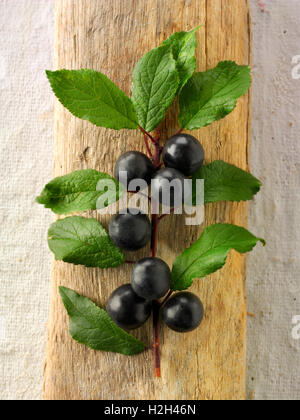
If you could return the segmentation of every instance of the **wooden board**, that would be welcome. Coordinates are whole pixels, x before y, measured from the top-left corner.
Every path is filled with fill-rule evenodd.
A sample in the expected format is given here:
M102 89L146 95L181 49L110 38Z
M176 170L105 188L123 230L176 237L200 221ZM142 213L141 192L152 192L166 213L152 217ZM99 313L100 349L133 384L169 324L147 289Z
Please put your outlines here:
M108 296L116 287L130 280L130 267L105 270L91 269L55 262L53 267L51 309L49 319L44 391L44 399L170 399L237 400L245 398L246 301L245 290L245 257L232 252L225 268L213 275L194 283L192 290L200 296L205 305L206 316L201 328L189 334L181 335L162 327L161 334L162 379L155 379L153 372L153 356L151 351L130 358L120 355L92 351L72 340L68 333L68 318L57 292L58 285L67 286L90 298L103 307ZM249 64L251 56L249 4L246 0L80 0L56 0L56 33L55 68L77 69L87 67L104 72L129 95L131 86L131 74L135 64L142 55L175 31L188 30L200 24L205 25L198 31L198 70L214 67L222 59L236 60L240 64ZM58 176L78 169L93 168L111 173L118 155L128 150L143 150L143 136L137 131L116 131L98 128L89 123L75 118L56 102L55 123L55 157L54 174ZM250 116L249 95L240 99L236 109L229 117L194 133L205 147L207 162L220 158L248 170L249 130ZM162 222L160 228L158 254L171 265L176 255L199 237L203 227L186 227L182 216L172 216ZM206 223L227 222L247 226L247 203L221 203L206 207ZM177 131L176 116L177 109L174 105L163 127L163 140ZM152 344L152 329L150 321L147 326L136 332L136 336ZM149 253L147 249L137 255L144 256ZM107 223L107 219L101 218L102 222Z

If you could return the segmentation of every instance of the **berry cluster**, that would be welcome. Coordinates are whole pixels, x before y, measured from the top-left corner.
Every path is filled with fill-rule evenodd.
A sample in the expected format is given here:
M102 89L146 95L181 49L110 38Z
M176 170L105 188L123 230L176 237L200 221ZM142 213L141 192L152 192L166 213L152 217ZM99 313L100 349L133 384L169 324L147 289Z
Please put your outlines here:
M134 265L131 277L131 284L123 285L114 291L107 302L107 311L113 320L121 327L128 330L137 328L144 324L150 316L153 307L152 302L160 299L167 295L162 304L157 305L162 308L162 317L167 326L178 332L185 332L192 331L200 325L204 314L203 306L198 297L189 292L181 292L171 297L170 287L171 273L168 265L162 260L156 257L155 241L152 241L152 257L142 259ZM120 180L120 172L127 172L127 183L135 179L144 179L149 185L152 179L151 185L151 196L155 194L163 204L164 190L166 183L175 180L181 182L183 192L185 178L192 175L200 169L204 160L204 151L200 143L191 135L179 133L168 140L164 148L160 148L156 139L157 157L151 159L142 153L133 151L123 154L118 160L115 167L115 177ZM109 234L113 243L122 249L129 251L136 251L146 246L150 241L155 229L155 220L151 223L147 215L132 209L127 209L127 213L113 215L109 225ZM174 205L174 193L170 199L170 206ZM165 167L161 169L160 157L162 156Z

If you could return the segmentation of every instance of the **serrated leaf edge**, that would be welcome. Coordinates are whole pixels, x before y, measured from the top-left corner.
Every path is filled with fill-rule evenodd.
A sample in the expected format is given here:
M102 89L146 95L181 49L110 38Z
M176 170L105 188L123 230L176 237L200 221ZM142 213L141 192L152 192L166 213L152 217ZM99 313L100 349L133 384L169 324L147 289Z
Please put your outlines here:
M63 286L59 286L59 293L61 297L62 301L69 316L70 317L69 322L71 322L71 317L68 310L65 305L64 298L68 300L68 301L79 314L89 322L93 324L82 312L77 309L77 308L70 299L65 292L65 290L69 290L75 294L79 297L84 299L88 299L93 306L98 310L105 313L108 317L109 325L113 330L117 330L121 332L124 336L129 338L135 342L138 346L142 347L140 352L133 353L127 352L128 353L123 352L121 353L115 350L109 350L112 352L129 356L138 354L142 352L146 349L146 345L142 342L116 325L105 310L98 306L92 301L86 297L82 296L73 290ZM92 347L83 341L77 338L73 335L71 331L71 326L69 332L73 339L79 343L84 345L93 350L100 351ZM99 329L99 326L95 325L95 329Z
M196 118L199 113L207 104L212 99L210 99L205 103L204 103L200 109L198 111L183 127L180 122L180 117L179 115L178 121L181 128L182 129L187 129L191 131L199 129L202 127L206 127L213 123L211 122L199 127L200 126L196 126L190 125L192 121ZM250 76L249 84L245 93L243 94L246 94L249 89L250 88L252 83L251 74L251 70L250 66L246 65L237 65L241 68L246 68L249 70ZM237 64L237 63L231 60L226 60L218 63L218 64L215 68L209 69L206 71L211 71L218 67L221 64L229 63L232 64ZM231 112L236 108L237 102L239 98L235 99L231 101L234 102L234 107L232 111ZM216 93L220 93L224 88L222 88ZM229 82L236 76L236 75L229 80ZM202 73L206 73L204 72L199 72ZM228 113L226 116L229 115Z
M108 125L104 127L100 125L98 125L93 122L87 117L83 116L82 118L77 116L65 106L61 99L58 96L55 90L51 77L54 74L60 72L66 72L77 71L75 70L61 69L55 71L47 70L45 71L48 80L51 86L53 92L55 96L62 105L65 108L75 117L83 120L88 121L95 126L100 127L112 129L117 131L121 129L114 128L111 124L111 127L108 123ZM125 97L130 101L132 105L132 109L136 117L136 120L132 120L126 116L122 114L114 108L112 108L110 104L104 104L108 107L112 109L119 114L123 118L127 119L130 123L137 124L133 127L134 126L123 127L122 129L138 129L139 124L138 123L138 119L136 113L135 108L130 97L121 89L109 78L103 73L98 71L103 76L109 81L114 84ZM92 71L97 72L96 70L88 69L89 68L84 68L79 71Z
M259 241L260 242L261 242L264 247L266 245L266 241L262 238L256 237L256 236L252 234L255 238L257 240L255 244L246 252L240 254L244 254L252 251ZM189 247L184 250L177 258L180 257L184 257L184 256L197 242L200 238ZM215 272L222 268L226 263L228 255L232 249L233 251L234 249L235 248L230 248L226 253L224 260L224 262ZM198 278L196 276L187 287L176 289L178 288L174 289L173 288L171 283L171 290L175 291L180 290L186 290L192 285L194 280ZM221 225L224 226L237 226L232 224L226 223L228 224L217 223L217 224L209 226L208 227ZM189 265L181 275L182 277L190 267L194 264L197 259L190 264ZM211 249L202 254L201 253L201 257L206 255ZM200 237L202 236L205 230L204 230L201 236ZM173 266L176 260L176 258L173 264ZM198 277L201 278L203 277Z

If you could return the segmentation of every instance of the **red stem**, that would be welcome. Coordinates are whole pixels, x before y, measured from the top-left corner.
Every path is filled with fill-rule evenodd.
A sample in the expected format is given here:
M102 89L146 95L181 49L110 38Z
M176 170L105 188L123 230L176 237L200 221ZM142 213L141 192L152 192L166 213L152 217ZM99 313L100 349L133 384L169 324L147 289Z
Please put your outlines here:
M157 250L158 232L158 218L159 218L157 214L153 214L152 217L152 231L151 246L152 258L156 257Z
M139 129L143 132L144 136L145 145L149 156L152 160L154 164L156 169L160 169L159 168L161 164L160 161L162 150L162 149L159 144L160 138L160 130L156 128L156 137L154 138L150 133L146 131L143 127L139 126ZM154 156L151 150L149 144L148 138L150 139L155 148L155 151Z
M160 305L158 301L153 301L153 326L154 342L153 346L154 358L155 373L156 377L161 377L160 368L160 363L159 340L159 313ZM151 249L152 257L155 258L157 253L158 231L158 218L159 218L158 214L152 214L152 228Z
M183 131L182 127L175 135L178 135L182 133Z
M155 146L155 150L154 159L153 157L154 164L157 170L160 165L160 159L162 150L161 149L158 143Z
M144 137L145 145L149 156L153 161L153 156L150 148L147 135L145 133Z
M170 289L168 293L161 303L160 306L161 307L164 305L173 293L172 289L171 291Z
M155 376L158 378L162 377L161 376L160 362L159 341L159 333L160 327L159 320L160 306L159 302L155 301L153 303L153 321L154 341L153 348L154 356L154 360Z
M156 300L153 304L153 332L154 340L153 349L154 357L155 377L161 377L160 362L159 339L159 334L160 330L159 325L159 321L160 303ZM157 254L158 233L159 215L157 214L152 214L152 226L151 249L151 254L154 259ZM150 138L155 148L155 152L153 158L153 162L156 169L159 169L161 165L160 161L161 159L161 154L162 150L159 143L160 138L160 134L159 130L156 130L156 136L155 140L149 133L144 133L146 135ZM155 203L154 213L156 213L158 203ZM139 128L144 132L144 129Z
M153 303L153 337L154 341L153 346L154 359L155 375L159 379L161 376L161 368L159 343L160 341L160 324L159 319L161 306L166 302L173 292L170 290L163 302L155 301ZM160 140L160 132L158 128L156 131L156 138L152 137L150 133L149 133L140 126L139 129L143 132L146 148L149 155L153 161L154 165L157 171L161 166L161 159L162 149L159 144ZM157 254L158 232L158 228L159 222L165 215L161 216L160 218L158 214L152 214L152 226L151 249L151 254L154 259ZM148 137L154 146L155 150L153 155L149 146ZM155 203L154 213L156 213L158 203ZM171 212L175 210L172 208Z
M150 133L146 131L143 127L139 126L139 128L143 133L145 136L149 137L149 138L154 145L157 144L157 140L152 137Z

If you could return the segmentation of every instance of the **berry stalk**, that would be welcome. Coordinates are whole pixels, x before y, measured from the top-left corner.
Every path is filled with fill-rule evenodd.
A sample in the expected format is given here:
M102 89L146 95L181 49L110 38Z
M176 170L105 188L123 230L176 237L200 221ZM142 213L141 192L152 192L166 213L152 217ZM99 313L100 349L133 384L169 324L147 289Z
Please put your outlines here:
M155 373L156 377L161 377L160 368L160 362L159 339L159 319L160 305L158 301L153 301L153 322L154 342L153 347L154 357L154 361ZM151 248L152 258L156 257L157 252L158 230L159 218L157 214L152 214L152 233Z
M144 138L145 144L147 151L148 154L152 161L153 161L154 158L153 157L149 144L148 138L146 134L144 134Z
M157 214L153 214L152 217L152 232L151 247L152 258L156 257L157 251L158 233L158 230L159 218Z
M154 342L153 346L154 358L155 377L160 378L161 376L160 361L159 340L160 326L159 321L160 309L160 305L158 301L154 301L153 304L153 328Z
M155 145L157 142L157 140L152 137L150 133L145 130L145 129L140 126L139 127L140 131L142 131L142 133L150 139L153 145Z
M173 292L170 290L165 298L162 302L156 301L153 302L153 343L154 363L155 375L157 378L161 378L161 373L160 350L159 346L160 344L160 310L161 308L169 298ZM149 133L140 126L140 130L144 133L144 139L147 151L149 156L152 160L157 171L161 166L161 159L162 149L160 145L160 132L158 128L156 131L156 137L152 137L150 133ZM159 217L157 209L158 203L152 203L155 207L152 216L152 225L151 248L151 254L154 259L157 254L158 232L159 222L165 215ZM149 139L150 139L155 149L154 155L152 153L149 144ZM171 212L172 212L176 209L172 209Z
M154 342L153 347L154 359L155 377L161 377L160 362L159 339L159 325L160 303L157 301L153 301L153 334ZM140 130L144 133L144 138L147 151L154 164L155 168L159 169L161 165L161 155L162 149L159 144L160 138L160 133L158 129L156 131L156 138L153 137L140 126ZM152 214L152 226L151 249L151 254L153 258L157 256L157 252L158 232L159 218L158 214ZM155 150L154 155L152 153L149 146L148 137L154 146Z

